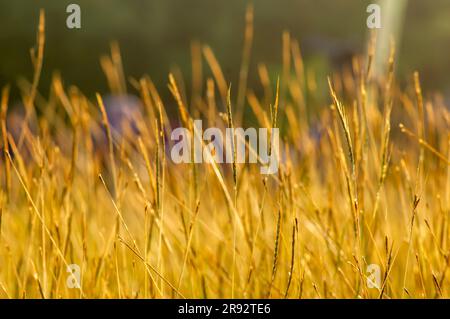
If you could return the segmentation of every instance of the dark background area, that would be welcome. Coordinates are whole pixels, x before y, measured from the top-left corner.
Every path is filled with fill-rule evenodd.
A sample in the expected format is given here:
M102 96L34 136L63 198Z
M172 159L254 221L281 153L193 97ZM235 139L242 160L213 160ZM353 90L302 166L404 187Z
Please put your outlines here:
M80 0L76 1L54 0L0 0L0 86L8 83L15 84L20 76L31 79L32 71L29 50L35 44L39 10L44 7L46 15L46 43L42 79L39 89L45 96L48 92L50 79L54 71L60 71L66 84L74 84L90 95L107 90L107 84L99 63L100 56L109 53L110 41L117 40L120 45L126 75L136 77L148 73L159 88L165 89L168 72L176 65L182 70L189 88L191 64L190 44L194 40L210 45L223 68L227 81L235 82L240 65L247 1L237 0L218 1L214 0L150 0ZM281 37L283 30L289 30L292 36L300 41L307 65L325 74L332 68L334 56L346 52L363 52L366 46L367 31L366 22L367 17L366 8L368 4L376 1L352 0L259 0L253 2L255 11L254 24L255 28L250 71L250 86L256 78L256 63L263 62L267 64L271 74L275 77L280 73L281 53ZM424 87L429 90L438 90L450 95L450 0L409 0L399 51L399 76L408 79L414 70L420 70ZM81 30L66 28L66 8L71 2L81 6Z

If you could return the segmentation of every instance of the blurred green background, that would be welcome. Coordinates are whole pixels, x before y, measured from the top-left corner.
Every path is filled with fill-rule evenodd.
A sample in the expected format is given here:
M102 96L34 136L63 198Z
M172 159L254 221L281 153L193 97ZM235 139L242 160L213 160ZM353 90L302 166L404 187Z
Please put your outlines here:
M0 0L0 85L16 82L19 76L31 77L32 71L29 50L35 43L39 9L44 7L46 14L46 43L43 74L40 89L44 96L48 90L52 71L60 70L66 84L75 84L89 94L107 89L107 84L99 63L99 57L108 52L111 40L117 40L120 45L126 75L136 77L148 73L160 89L166 87L168 73L175 64L182 70L188 86L190 77L190 44L193 39L209 44L214 51L224 71L227 81L235 82L240 65L247 1L239 0L158 0L80 0L76 1L54 0ZM366 8L368 4L376 1L352 0L258 0L253 2L255 11L254 23L255 27L249 82L256 81L256 62L265 62L274 76L280 71L281 53L281 35L283 30L290 30L292 37L299 39L307 63L326 73L346 54L365 51L367 37ZM406 80L415 69L420 71L425 89L442 91L448 96L450 92L450 0L409 0L404 22L399 52L399 74ZM82 28L71 30L66 27L66 8L71 2L81 5Z

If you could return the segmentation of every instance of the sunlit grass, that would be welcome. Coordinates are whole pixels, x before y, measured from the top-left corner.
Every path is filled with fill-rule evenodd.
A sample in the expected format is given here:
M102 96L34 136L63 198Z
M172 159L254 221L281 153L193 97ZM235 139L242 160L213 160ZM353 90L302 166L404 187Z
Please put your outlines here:
M66 86L59 75L54 76L48 97L39 96L38 89L44 51L44 14L39 24L37 47L33 54L34 78L21 88L25 110L19 136L12 135L8 122L9 88L3 87L1 101L1 124L3 155L0 167L0 298L230 298L426 298L449 297L449 268L450 156L449 112L439 96L431 96L422 91L418 72L413 74L404 88L397 85L394 74L395 54L393 49L384 78L372 77L372 55L354 58L352 69L329 76L330 105L318 105L313 97L317 94L313 77L307 77L298 43L286 31L282 37L283 71L279 78L271 78L264 64L259 64L257 71L262 89L247 87L249 64L252 36L252 10L248 9L240 82L230 87L211 48L195 43L193 70L196 84L188 95L181 73L169 74L167 85L174 98L164 102L150 78L125 78L118 46L113 44L111 55L100 60L112 94L136 94L143 105L132 126L128 122L119 133L111 124L101 95L89 98L74 86ZM281 127L280 170L276 175L261 175L257 164L173 164L168 153L173 118L192 132L193 119L201 119L211 127ZM66 285L68 264L78 264L81 269L81 289L71 289ZM381 266L380 289L368 289L366 268L370 264ZM177 104L178 114L169 114L169 104Z

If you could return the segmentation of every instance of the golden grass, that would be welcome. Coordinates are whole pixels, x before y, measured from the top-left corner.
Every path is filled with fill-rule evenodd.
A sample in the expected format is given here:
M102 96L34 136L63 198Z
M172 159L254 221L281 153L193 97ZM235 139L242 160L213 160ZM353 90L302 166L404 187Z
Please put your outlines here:
M318 93L315 76L305 69L298 43L286 31L282 37L282 72L279 83L270 77L266 66L260 63L257 70L263 90L261 96L247 84L253 27L253 12L251 6L246 17L245 43L236 101L211 48L194 43L192 105L188 104L180 73L169 75L169 89L175 99L164 102L149 77L130 79L129 93L140 95L143 106L142 113L135 123L140 133L125 129L120 136L113 133L101 95L91 100L75 87L65 87L60 77L55 74L48 100L38 95L38 87L44 51L44 14L40 17L37 52L33 57L35 76L22 90L26 112L19 137L14 137L7 126L9 87L1 89L1 126L3 153L0 169L0 298L238 298L432 298L449 297L450 233L448 217L450 210L450 113L438 95L424 98L417 72L404 89L396 84L394 75L395 51L391 55L385 79L371 77L372 49L367 58L355 57L352 70L334 75L328 80L331 105L317 105L311 97ZM195 134L192 121L201 117L209 126L228 127L250 125L243 109L249 107L260 127L280 127L282 134L280 169L276 175L261 176L258 165L228 164L173 164L167 153L171 128L166 104L177 103L181 124ZM128 91L118 47L113 44L111 57L103 57L101 63L113 93L122 94ZM81 289L70 289L66 284L68 264L78 264L81 268ZM381 267L381 286L377 289L368 289L366 268L371 263ZM208 68L213 77L203 78L202 68ZM106 148L96 144L93 139L102 140Z

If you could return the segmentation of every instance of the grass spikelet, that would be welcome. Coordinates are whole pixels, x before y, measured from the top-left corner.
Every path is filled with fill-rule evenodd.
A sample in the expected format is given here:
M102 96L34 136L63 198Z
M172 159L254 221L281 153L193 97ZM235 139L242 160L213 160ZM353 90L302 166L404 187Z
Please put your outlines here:
M191 128L192 126L189 121L189 116L185 106L182 99L177 85L174 76L171 74L169 74L169 88L177 103L182 122L185 127Z
M273 284L274 283L277 270L278 261L279 253L279 245L281 229L281 211L278 211L277 224L276 223L275 237L274 250L273 254L272 271L270 285L268 294L270 298L270 296Z
M355 160L354 155L353 146L348 120L344 106L342 104L337 97L332 85L331 80L332 79L328 78L328 82L330 93L332 97L334 105L335 105L338 112L339 118L344 131L344 133L348 148L348 152L349 158L351 164L353 175L355 172Z
M237 116L237 123L243 123L244 105L247 87L247 82L250 60L251 49L252 45L253 37L253 5L249 4L246 11L245 20L246 25L244 35L244 45L242 55L242 59L241 66L239 74L239 84L237 96L236 108L238 113Z
M231 150L233 157L232 165L233 175L233 179L235 194L235 205L236 203L237 179L237 171L236 160L235 139L234 135L233 133L231 144ZM227 122L228 128L232 129L234 133L234 130L232 113L231 104L231 84L228 89L227 98Z
M97 93L96 96L99 107L101 112L102 118L102 124L106 132L106 133L108 144L109 159L112 173L113 185L114 186L113 191L114 196L117 196L117 190L118 192L117 183L117 175L115 162L114 155L114 148L112 135L110 126L109 122L103 101L101 95Z
M10 194L11 188L11 182L10 163L7 158L7 154L9 151L8 133L7 132L6 117L8 108L9 86L5 86L2 90L1 100L0 104L1 106L0 113L0 117L2 137L3 147L3 154L4 162L6 191L7 195Z

